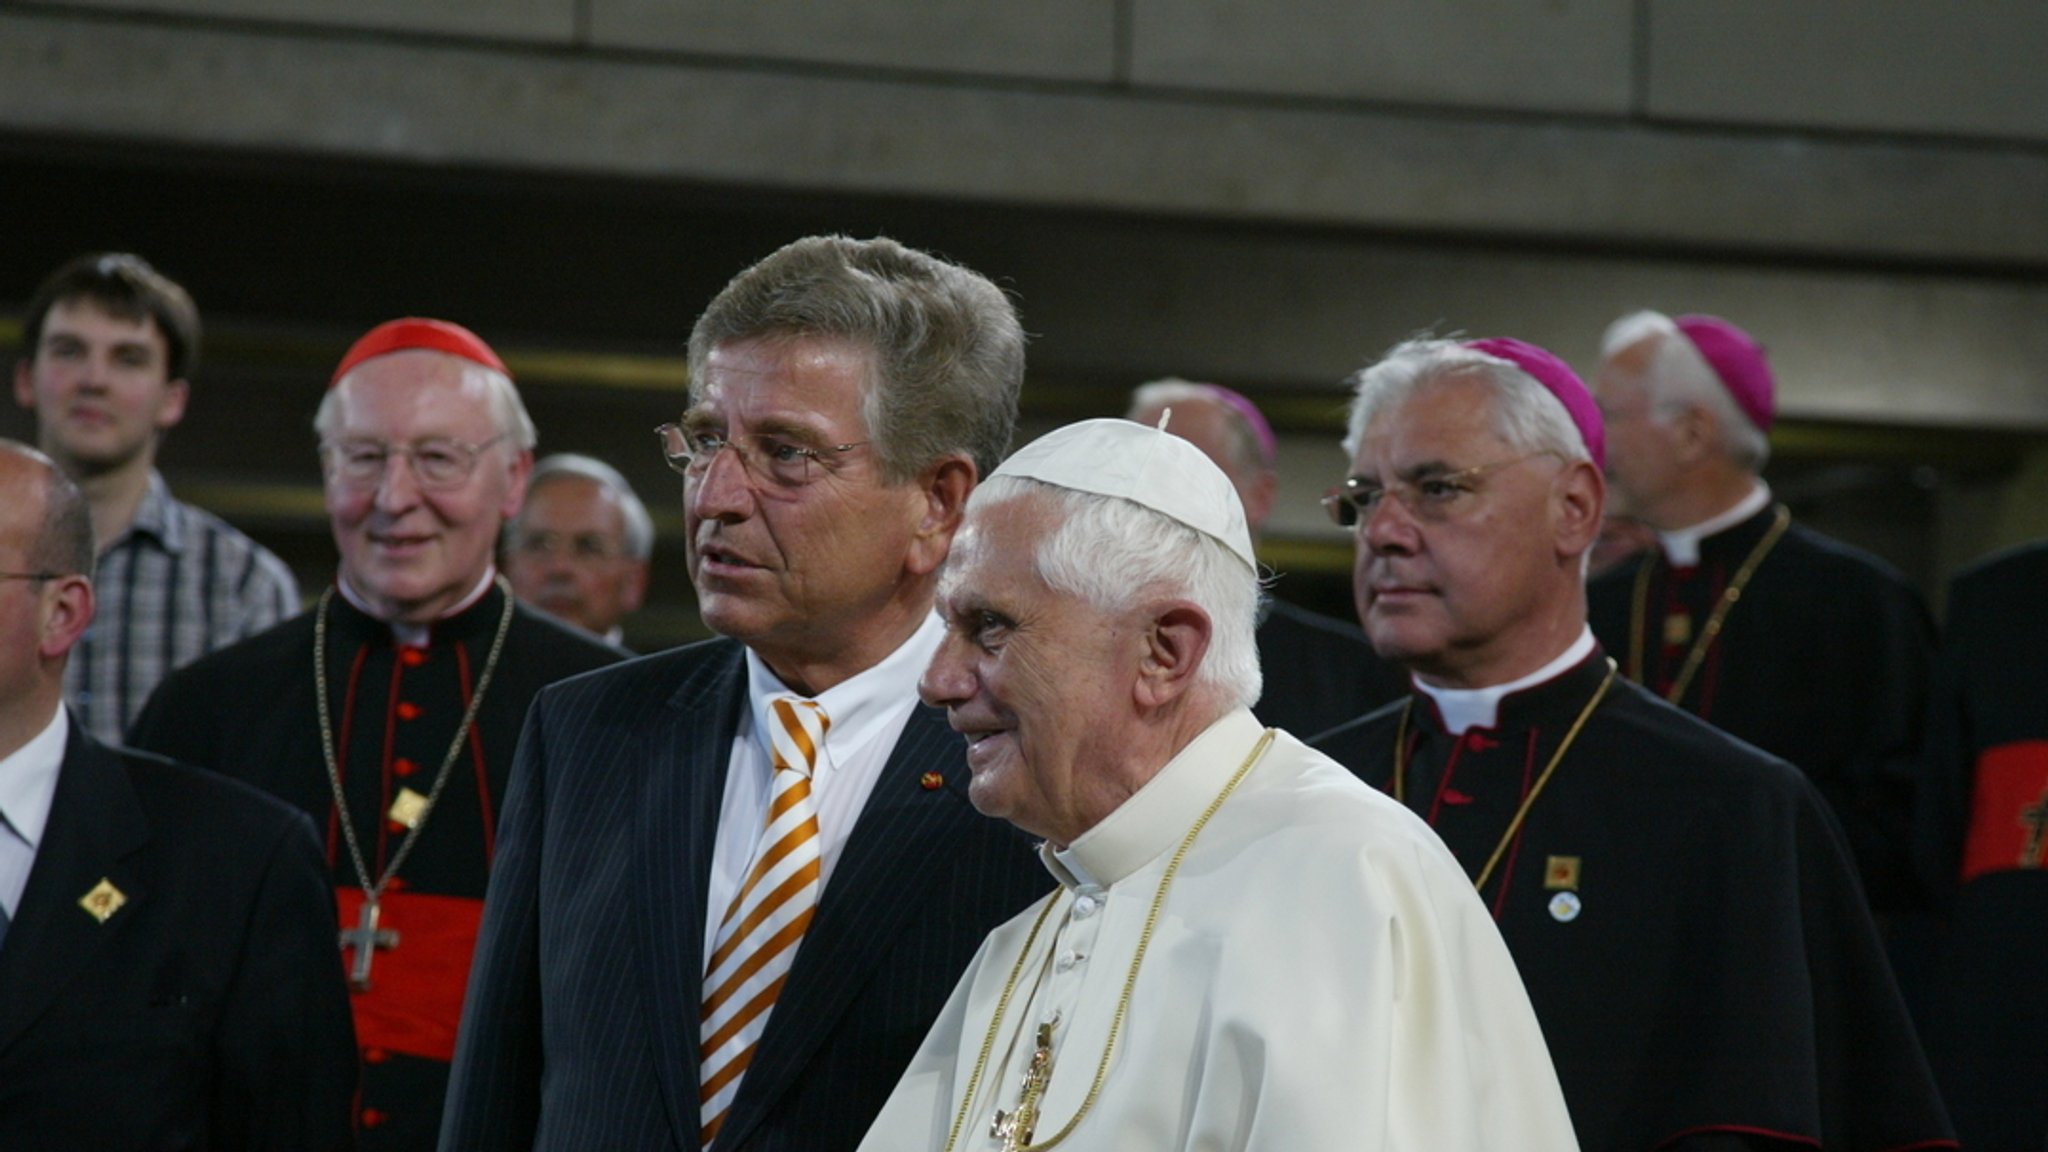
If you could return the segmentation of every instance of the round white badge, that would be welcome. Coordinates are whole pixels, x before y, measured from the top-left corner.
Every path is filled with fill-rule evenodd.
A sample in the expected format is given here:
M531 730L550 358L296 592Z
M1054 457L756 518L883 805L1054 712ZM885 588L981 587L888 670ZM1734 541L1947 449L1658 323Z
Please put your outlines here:
M1548 909L1553 918L1559 922L1569 922L1577 918L1581 911L1582 903L1577 894L1569 891L1562 891L1555 894L1549 902Z

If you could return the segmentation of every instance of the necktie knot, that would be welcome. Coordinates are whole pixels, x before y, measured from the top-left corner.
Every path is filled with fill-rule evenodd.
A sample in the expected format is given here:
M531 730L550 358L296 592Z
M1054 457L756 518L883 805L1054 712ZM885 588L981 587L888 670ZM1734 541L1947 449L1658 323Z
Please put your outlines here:
M775 768L792 770L807 778L811 777L818 762L830 721L818 702L793 695L774 697L770 702L770 711L775 723L771 724L770 739Z

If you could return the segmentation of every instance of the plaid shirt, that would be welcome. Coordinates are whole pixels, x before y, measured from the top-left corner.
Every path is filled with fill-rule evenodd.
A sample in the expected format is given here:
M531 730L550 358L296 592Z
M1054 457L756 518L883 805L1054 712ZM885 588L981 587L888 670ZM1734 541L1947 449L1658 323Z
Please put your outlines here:
M72 652L66 674L66 695L81 722L99 739L117 744L159 680L172 670L274 624L299 610L298 590L291 572L276 556L212 514L174 499L160 474L152 473L147 491L128 530L101 553L94 573L97 608L94 620Z

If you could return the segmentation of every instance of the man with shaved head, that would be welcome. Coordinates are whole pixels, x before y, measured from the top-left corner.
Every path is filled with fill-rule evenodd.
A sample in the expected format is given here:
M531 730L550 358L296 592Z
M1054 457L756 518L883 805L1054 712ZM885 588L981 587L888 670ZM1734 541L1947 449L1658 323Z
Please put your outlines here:
M351 1146L349 1114L356 1073L348 1007L333 937L333 904L313 830L304 815L254 789L180 764L104 745L63 705L65 665L95 611L92 534L87 500L49 458L12 441L0 441L0 1147L11 1149L297 1149L332 1152Z

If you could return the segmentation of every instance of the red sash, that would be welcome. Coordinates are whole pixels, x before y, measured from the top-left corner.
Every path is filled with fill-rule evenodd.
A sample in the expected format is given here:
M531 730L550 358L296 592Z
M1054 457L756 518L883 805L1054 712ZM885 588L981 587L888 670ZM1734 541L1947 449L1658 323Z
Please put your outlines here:
M365 1049L378 1048L450 1063L483 909L481 900L435 895L386 891L381 901L379 927L399 933L396 947L376 950L368 991L351 994L358 1044ZM354 887L336 888L340 928L354 929L363 901L363 891ZM354 962L354 948L344 947L341 959L345 968Z
M2027 740L1986 749L1977 760L1969 824L1961 867L1961 879L1964 883L1988 872L2048 867L2048 740Z

